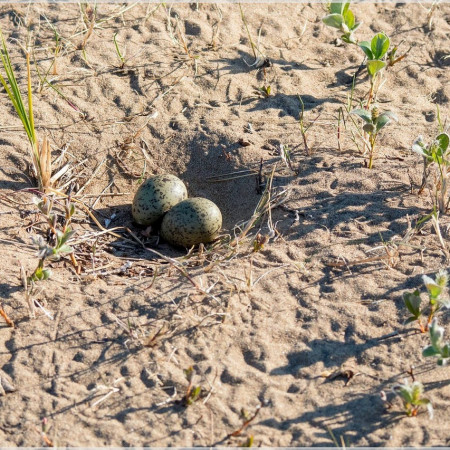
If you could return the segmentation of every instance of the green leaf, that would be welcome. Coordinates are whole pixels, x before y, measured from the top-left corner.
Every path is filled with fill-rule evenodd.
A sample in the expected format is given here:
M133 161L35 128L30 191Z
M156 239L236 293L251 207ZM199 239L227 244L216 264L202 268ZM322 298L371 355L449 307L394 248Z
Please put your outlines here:
M60 238L58 234L59 242L59 243L61 246L67 242L75 233L75 230L70 230L70 228L67 228L66 232L61 234L63 235Z
M356 23L355 23L352 29L352 31L356 31L362 24L362 22L358 22Z
M381 59L386 53L389 48L390 44L390 41L388 37L383 33L379 33L373 37L371 43L371 49L375 60L376 59Z
M413 401L412 392L409 386L403 387L405 386L401 386L399 390L399 393L401 397L404 401L406 403L410 403L410 405Z
M62 246L58 248L57 252L60 253L71 253L73 252L73 248L71 246L67 245L62 245Z
M407 325L418 320L418 318L413 316L411 317L409 317L404 323L404 325Z
M441 349L441 355L445 358L450 358L450 343L446 343Z
M441 152L441 154L444 154L447 150L449 146L449 140L450 142L449 135L446 133L442 133L436 137L436 140L439 148Z
M342 13L342 15L346 16L345 15L349 9L350 5L350 2L345 2L344 7Z
M352 30L354 26L355 22L355 18L353 13L349 8L343 15L345 23L349 29L350 30Z
M405 305L411 314L417 319L419 318L421 314L420 309L421 302L420 293L417 289L413 292L407 292L403 294L403 298Z
M36 138L34 126L34 121L32 113L32 107L30 110L30 104L27 112L19 87L9 55L4 37L0 29L0 36L1 44L0 55L1 65L3 66L7 80L8 79L9 87L2 75L0 73L0 80L11 101L18 116L21 120L33 149L35 149L36 143ZM35 156L40 157L37 153Z
M397 117L394 113L390 112L386 112L378 116L376 123L376 128L377 132L390 122L391 119L398 121Z
M201 386L198 386L194 388L192 392L191 397L194 402L198 399L201 393Z
M353 33L348 33L350 34L345 34L341 36L342 41L346 43L355 43L354 38L352 34Z
M412 151L428 159L430 159L430 153L422 139L422 136L419 136L413 143L412 147Z
M349 4L350 3L337 2L333 2L333 0L330 4L330 13L334 14L338 14L343 15L347 7L348 10Z
M42 279L45 280L49 279L51 275L51 270L49 269L45 269L42 271L43 277Z
M371 49L370 43L366 41L359 42L359 46L364 52L368 58L370 60L374 59Z
M425 348L424 348L422 352L422 356L425 357L429 357L438 355L441 353L436 349L432 347L434 346L429 346Z
M420 401L420 397L423 392L423 385L419 382L413 382L411 386L412 401L411 403L415 405L417 405L417 402Z
M436 282L426 275L423 275L423 281L429 294L430 298L434 300L438 298L442 291L442 288Z
M344 18L341 14L337 14L333 13L322 18L323 23L324 23L328 26L339 29L341 29L343 24L344 24Z
M371 60L367 61L367 69L369 73L370 76L372 77L386 66L386 62L382 61L376 59Z
M370 123L366 123L363 127L363 130L368 133L371 134L375 131L375 127L374 124Z
M370 112L364 109L355 109L351 111L351 114L355 114L359 116L361 118L368 123L372 124L372 119L371 114Z
M438 325L437 318L434 318L429 329L430 338L433 349L434 348L439 350L439 354L441 352L441 348L444 335L444 328Z

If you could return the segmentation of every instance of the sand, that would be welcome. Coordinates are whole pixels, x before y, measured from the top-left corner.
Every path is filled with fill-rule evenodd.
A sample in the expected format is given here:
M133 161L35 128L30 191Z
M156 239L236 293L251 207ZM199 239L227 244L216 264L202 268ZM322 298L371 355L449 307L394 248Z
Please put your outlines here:
M68 257L50 264L53 274L36 296L50 316L38 308L35 319L31 319L20 279L20 266L31 274L38 261L31 237L45 233L45 223L32 202L34 184L27 168L29 149L26 136L4 92L0 96L0 156L2 281L0 287L3 308L16 325L11 329L0 317L0 376L16 388L0 397L0 444L6 446L180 446L245 445L252 436L254 446L334 446L333 439L348 446L449 446L450 371L420 353L430 338L403 322L409 317L402 299L402 292L423 289L422 276L448 267L448 258L430 221L417 232L408 232L433 209L433 177L419 196L423 160L410 149L418 134L428 142L438 133L437 105L443 121L449 117L449 5L444 3L434 12L432 28L427 28L426 4L354 4L355 15L364 22L357 32L358 39L369 39L375 32L384 31L407 57L386 72L378 97L379 109L395 111L399 118L380 133L377 157L371 171L351 135L353 127L347 114L338 139L338 109L346 106L353 76L364 60L360 49L336 41L340 33L323 25L324 5L286 4L242 5L249 30L261 53L272 63L257 69L238 5L116 5L98 4L93 32L88 38L78 5L0 5L0 21L21 86L25 89L26 73L22 48L30 30L40 77L32 65L35 119L39 134L48 133L56 169L69 162L72 176L77 183L74 187L104 227L116 228L122 239L101 232L80 206L74 218L73 248L83 270L77 274ZM136 243L131 234L167 258L183 258L187 251L173 248L131 223L130 205L141 180L155 173L173 173L185 181L191 196L204 196L217 203L224 217L223 242L251 217L262 195L257 176L261 161L266 182L276 162L272 192L284 192L284 202L270 210L275 234L258 252L253 251L257 233L268 235L268 217L251 229L227 260L221 243L180 262L188 275ZM391 395L392 387L412 375L422 383L436 413L432 421L424 408L416 417L405 417L400 400ZM193 367L193 386L202 386L200 398L188 407L182 403L189 384L184 371ZM366 95L369 83L364 69L356 79L353 107ZM252 175L218 183L209 178L251 168ZM308 149L304 144L299 125L300 95L303 100ZM449 215L441 214L439 221L444 244L448 246ZM54 26L59 34L61 47L53 74ZM439 321L450 336L449 311L438 312ZM280 144L290 150L291 168L280 159ZM389 409L380 397L383 390L393 403ZM116 53L114 35L125 60L124 66ZM54 89L39 80L47 72ZM267 99L258 89L271 85Z

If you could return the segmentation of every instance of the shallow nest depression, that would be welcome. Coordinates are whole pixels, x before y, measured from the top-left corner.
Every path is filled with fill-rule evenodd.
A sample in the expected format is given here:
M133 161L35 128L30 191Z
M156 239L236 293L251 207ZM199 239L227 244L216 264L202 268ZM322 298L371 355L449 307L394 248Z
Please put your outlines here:
M55 189L71 196L75 209L70 225L75 232L67 242L74 251L46 264L51 278L36 282L31 296L22 283L37 269L37 243L56 245L57 231L67 225L66 200L57 195L42 197L33 179L26 136L4 90L0 96L0 156L2 280L0 284L0 443L17 446L201 446L224 445L300 446L345 444L349 446L448 446L450 393L448 369L421 355L430 338L413 323L403 325L409 315L401 295L419 289L425 299L422 274L432 276L448 266L448 215L444 210L433 223L434 187L440 183L431 174L421 190L423 160L410 149L419 134L429 143L449 115L449 5L441 3L428 21L428 5L404 4L391 5L357 4L350 6L363 25L355 33L364 40L383 30L406 57L387 70L377 97L380 111L391 110L399 117L380 132L373 169L366 168L368 156L357 132L361 120L346 113L349 100L354 107L367 98L369 80L360 48L342 43L339 32L324 25L325 5L169 5L1 4L0 21L20 89L26 93L27 79L24 48L31 49L31 72L36 130L50 143L53 174L59 173ZM130 204L141 181L153 174L171 173L183 179L191 196L207 197L218 205L225 220L220 238L212 244L191 249L174 249L159 239L157 231L141 229L132 222ZM391 388L405 379L420 381L436 412L432 420L423 407L415 417L408 417ZM51 224L33 198L51 200L57 216ZM438 311L439 322L450 336L448 309Z

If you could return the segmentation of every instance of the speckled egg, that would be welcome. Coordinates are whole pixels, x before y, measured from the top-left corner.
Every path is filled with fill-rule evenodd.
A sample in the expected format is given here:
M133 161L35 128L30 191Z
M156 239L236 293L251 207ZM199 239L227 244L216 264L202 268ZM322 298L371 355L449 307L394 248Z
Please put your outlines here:
M149 178L142 183L135 195L132 206L132 214L134 219L138 224L147 226L152 224L162 218L164 214L174 206L188 197L187 191L186 187L182 181L174 175L167 174L165 175L156 175Z
M219 208L211 201L207 199L198 197L188 199L181 202L175 206L164 216L161 227L161 235L164 240L174 245L188 247L202 243L207 243L214 240L222 225L222 216Z

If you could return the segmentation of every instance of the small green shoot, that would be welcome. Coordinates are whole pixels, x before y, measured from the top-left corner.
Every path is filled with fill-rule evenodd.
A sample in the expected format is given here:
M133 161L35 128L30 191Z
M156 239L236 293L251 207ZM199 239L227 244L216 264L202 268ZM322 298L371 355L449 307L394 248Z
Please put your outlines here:
M271 86L269 85L263 85L263 86L256 88L255 92L265 98L269 98L271 94Z
M379 132L392 120L398 121L397 116L393 112L389 111L380 114L378 108L374 106L371 111L364 109L355 109L350 113L357 115L366 122L362 129L368 134L369 160L368 165L369 170L373 167L373 162L375 155L375 147Z
M114 45L115 45L116 53L120 62L120 64L119 68L122 69L123 69L126 63L125 55L125 51L123 52L120 50L119 45L116 38L118 33L116 32L113 37Z
M200 399L202 392L202 386L194 386L193 381L195 376L195 372L192 366L188 368L183 371L188 382L188 386L184 395L181 400L181 404L186 407L191 405Z
M404 59L412 48L412 46L403 54L401 56L397 56L398 47L396 44L387 54L387 66L390 67L394 66L396 64Z
M422 156L424 164L422 180L422 184L418 192L421 193L425 187L430 166L434 163L438 170L438 181L435 186L435 194L436 202L441 213L445 213L446 209L447 209L448 171L450 165L449 150L450 149L449 145L450 139L448 133L440 133L428 146L423 140L422 136L419 136L414 142L412 146L412 151Z
M254 241L253 242L253 252L258 252L264 249L265 244L269 241L269 237L270 236L259 233L256 236Z
M369 75L370 85L369 97L366 105L369 106L372 100L376 95L376 83L380 76L382 70L386 67L387 63L385 61L390 44L390 39L386 34L381 32L375 35L370 42L366 41L359 42L359 46L364 52L368 59L366 63L367 70ZM379 88L380 83L378 83Z
M392 388L393 392L401 399L403 403L403 407L405 412L408 417L414 417L418 414L420 407L425 406L427 409L431 420L433 416L433 410L431 401L429 399L422 396L424 389L422 383L415 381L410 385L406 379L404 382L405 383L396 385Z
M404 303L411 315L406 321L404 325L417 321L421 332L424 333L428 331L435 315L442 307L450 308L450 300L447 291L448 281L449 281L447 272L444 270L439 271L434 280L426 275L423 275L423 281L425 285L429 299L428 304L423 308L421 308L422 299L421 298L420 292L417 288L414 292L407 292L403 294ZM421 318L428 308L429 311L426 326L422 323Z
M331 2L329 5L329 14L322 18L323 23L328 26L335 28L342 32L341 39L345 42L351 44L357 44L357 40L355 38L353 33L358 29L361 24L355 21L355 17L353 13L349 8L350 2L341 3L339 2Z
M447 364L450 360L450 342L444 342L444 328L438 325L437 318L434 318L429 329L430 338L431 344L423 349L422 354L425 357L438 357L437 363L439 366L443 366Z

